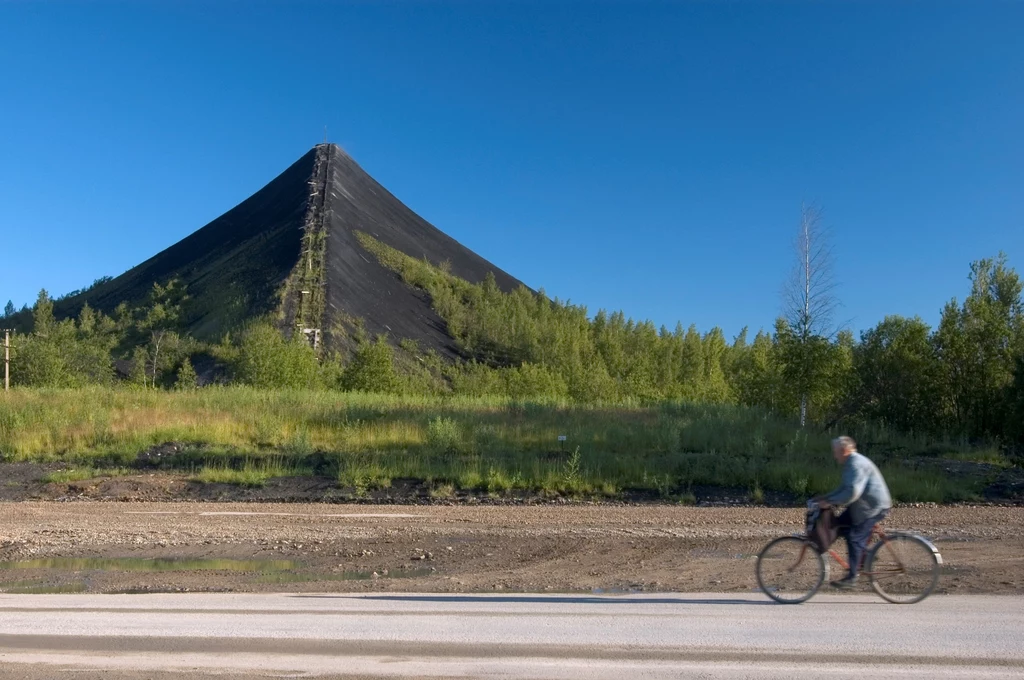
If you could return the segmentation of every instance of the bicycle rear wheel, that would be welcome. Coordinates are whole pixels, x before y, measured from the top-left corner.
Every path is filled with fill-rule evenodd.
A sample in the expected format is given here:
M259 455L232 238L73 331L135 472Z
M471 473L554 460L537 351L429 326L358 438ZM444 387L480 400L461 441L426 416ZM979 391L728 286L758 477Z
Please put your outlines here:
M941 560L930 544L919 537L907 534L890 534L883 540L876 544L869 554L866 571L869 572L872 587L883 599L896 604L914 604L924 599L935 589L939 577Z
M785 536L773 540L764 547L758 556L756 566L756 575L759 586L764 593L777 602L785 604L797 604L805 601L815 594L827 577L828 568L826 560L812 545L802 538L791 536Z

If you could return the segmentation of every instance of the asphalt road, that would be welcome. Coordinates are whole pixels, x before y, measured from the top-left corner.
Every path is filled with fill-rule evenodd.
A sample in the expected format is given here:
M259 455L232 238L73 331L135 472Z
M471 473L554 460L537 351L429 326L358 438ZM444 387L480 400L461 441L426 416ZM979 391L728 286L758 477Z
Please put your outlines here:
M791 678L795 677L1024 678L1024 600L1007 596L935 596L913 607L890 605L867 593L842 597L823 595L802 606L777 606L759 595L629 594L616 595L268 594L159 594L155 595L0 595L0 678L149 679L214 676L220 680L255 677L434 678L525 678L606 680L628 678Z

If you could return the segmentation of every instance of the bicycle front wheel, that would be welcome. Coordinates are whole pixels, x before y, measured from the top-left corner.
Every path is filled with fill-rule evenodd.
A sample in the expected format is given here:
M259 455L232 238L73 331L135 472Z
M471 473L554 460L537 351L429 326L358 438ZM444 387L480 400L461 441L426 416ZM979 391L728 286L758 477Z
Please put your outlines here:
M869 553L867 571L870 575L871 585L880 596L891 603L902 604L913 604L925 599L936 587L940 572L940 559L928 543L917 536L903 534L893 534L878 543Z
M772 541L763 548L757 559L756 574L759 586L764 593L777 602L785 604L797 604L805 601L815 594L827 577L828 568L826 560L812 545L802 538L791 536L785 536Z

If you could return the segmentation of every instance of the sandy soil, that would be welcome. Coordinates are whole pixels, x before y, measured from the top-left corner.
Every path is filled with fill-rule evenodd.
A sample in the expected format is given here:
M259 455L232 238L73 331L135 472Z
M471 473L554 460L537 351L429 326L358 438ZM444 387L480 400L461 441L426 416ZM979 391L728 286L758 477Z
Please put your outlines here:
M211 591L485 591L572 592L601 590L750 592L756 587L753 570L756 552L771 538L801 529L802 511L795 509L645 505L430 506L220 503L21 502L0 504L0 592L31 592L54 590L98 592ZM940 591L964 593L1024 593L1024 507L896 507L886 526L919 532L934 540L946 561ZM177 565L173 571L134 571L151 567L147 559L270 561L269 563ZM48 564L13 566L10 562L54 558L138 558L140 562Z

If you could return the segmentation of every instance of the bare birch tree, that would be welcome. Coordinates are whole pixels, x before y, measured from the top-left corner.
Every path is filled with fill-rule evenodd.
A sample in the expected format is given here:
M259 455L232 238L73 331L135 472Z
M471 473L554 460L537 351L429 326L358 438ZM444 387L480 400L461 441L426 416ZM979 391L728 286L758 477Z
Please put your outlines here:
M795 351L789 352L791 368L790 374L796 381L799 394L801 427L806 424L809 393L816 382L823 347L836 335L835 315L839 306L836 290L834 252L830 233L823 223L821 210L817 206L803 204L801 208L801 216L799 232L794 243L795 259L793 270L783 289L783 317L792 334L790 340Z

